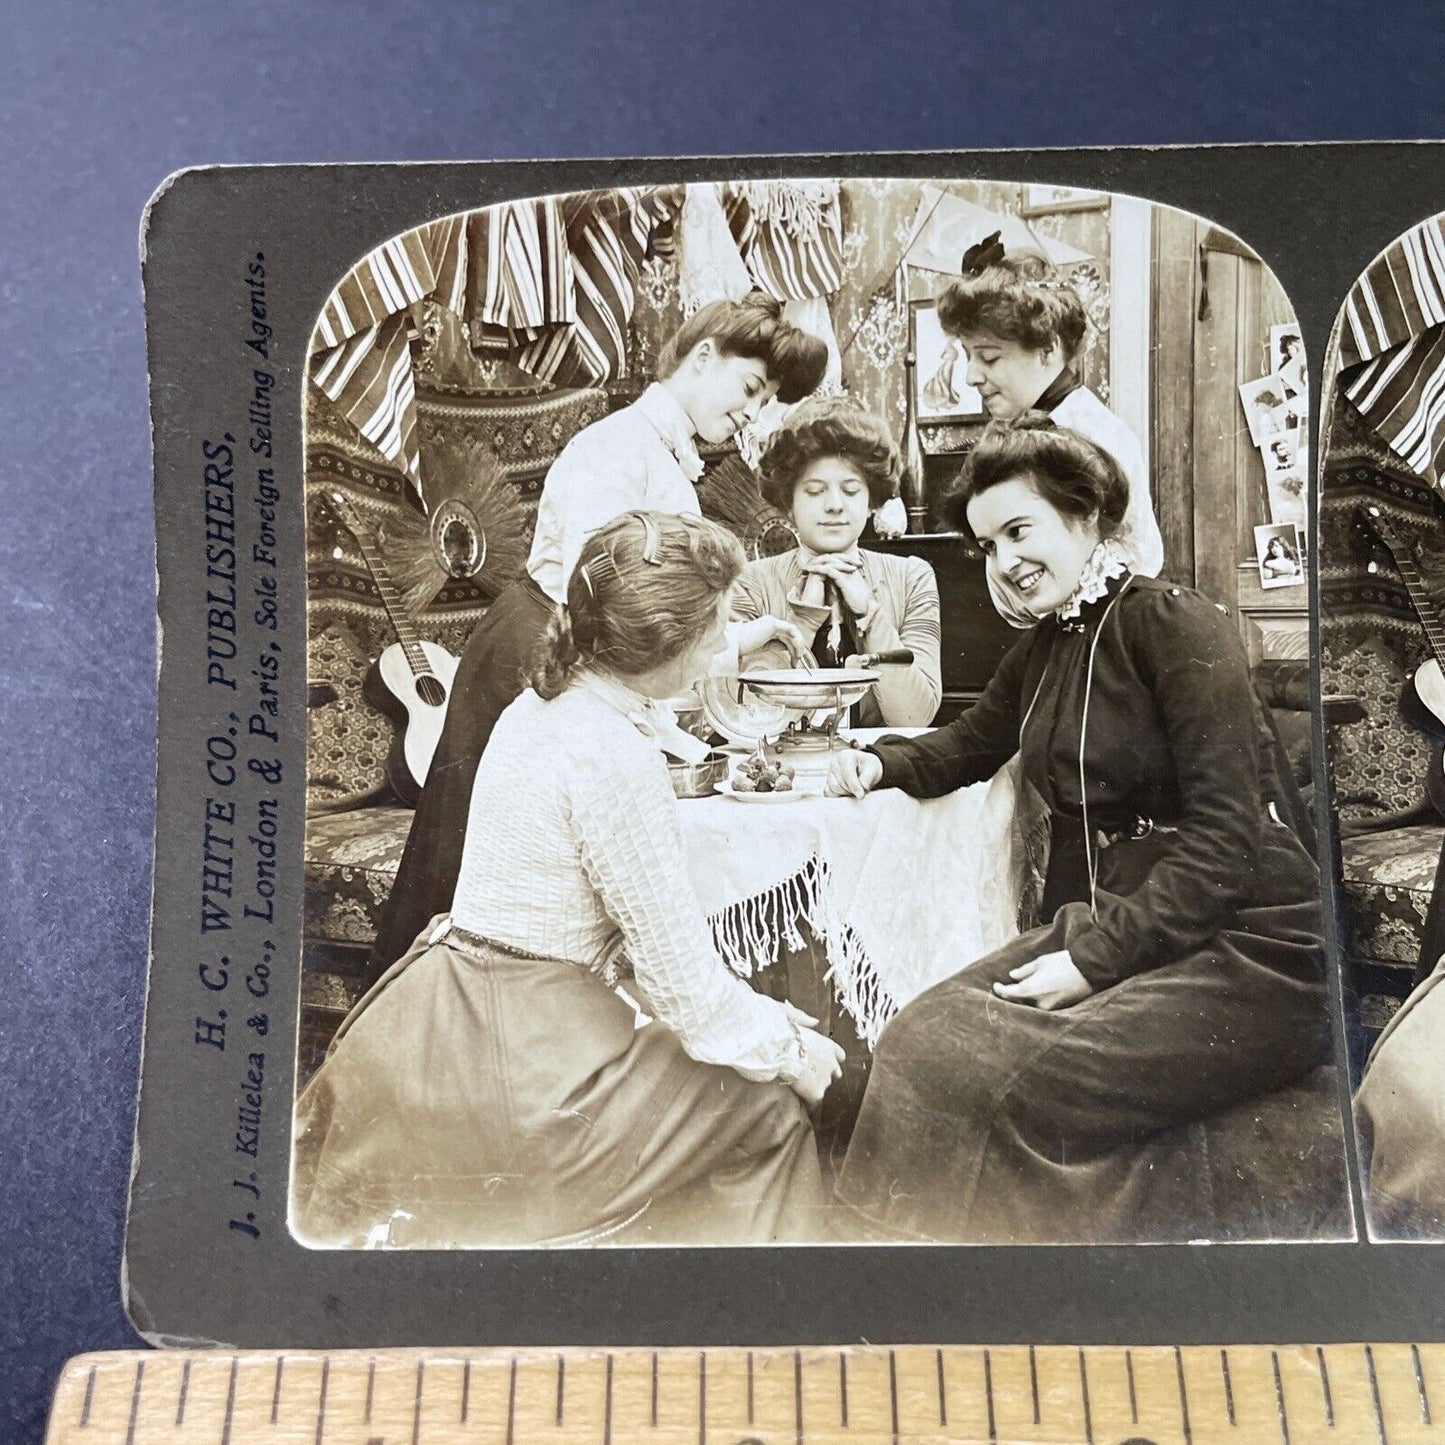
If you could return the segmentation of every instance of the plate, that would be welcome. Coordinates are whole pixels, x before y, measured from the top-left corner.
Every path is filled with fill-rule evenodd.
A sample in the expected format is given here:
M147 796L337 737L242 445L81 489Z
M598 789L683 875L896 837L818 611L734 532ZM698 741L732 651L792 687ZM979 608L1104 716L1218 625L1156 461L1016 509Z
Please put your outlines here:
M822 792L795 788L779 792L738 792L733 790L729 779L715 784L715 791L722 795L743 803L764 804L778 804L818 798L822 796Z

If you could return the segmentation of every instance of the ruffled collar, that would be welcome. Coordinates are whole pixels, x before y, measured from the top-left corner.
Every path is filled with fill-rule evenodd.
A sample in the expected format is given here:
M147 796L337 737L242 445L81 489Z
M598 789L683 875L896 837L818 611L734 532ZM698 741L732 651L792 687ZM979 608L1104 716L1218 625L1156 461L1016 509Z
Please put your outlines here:
M634 691L614 675L590 668L583 668L574 673L570 685L591 694L626 718L663 753L686 762L699 763L710 751L708 744L682 729L673 710L664 702Z
M649 421L673 456L687 480L694 483L702 476L704 465L697 450L692 422L683 407L663 385L655 382L650 384L634 404L637 411Z
M1086 561L1078 582L1070 597L1052 614L1066 630L1082 630L1085 624L1087 610L1118 590L1110 585L1128 575L1131 569L1127 554L1114 539L1106 539L1097 545Z

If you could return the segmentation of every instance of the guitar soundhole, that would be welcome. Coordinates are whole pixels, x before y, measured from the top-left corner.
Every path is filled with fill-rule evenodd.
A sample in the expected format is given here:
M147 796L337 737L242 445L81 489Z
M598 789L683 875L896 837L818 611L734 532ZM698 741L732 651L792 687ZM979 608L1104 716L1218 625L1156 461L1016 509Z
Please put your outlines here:
M416 690L418 695L423 702L431 706L441 706L446 700L447 695L444 686L434 675L425 674L416 678Z

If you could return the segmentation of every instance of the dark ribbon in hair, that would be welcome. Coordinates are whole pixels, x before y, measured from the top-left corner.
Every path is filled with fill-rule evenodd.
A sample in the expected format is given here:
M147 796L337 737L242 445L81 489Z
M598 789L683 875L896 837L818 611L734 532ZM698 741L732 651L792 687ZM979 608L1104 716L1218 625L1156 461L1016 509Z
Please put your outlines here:
M1001 231L995 231L984 239L966 249L961 259L961 271L964 276L976 276L988 268L1000 264L1005 258L1005 249L1001 241Z

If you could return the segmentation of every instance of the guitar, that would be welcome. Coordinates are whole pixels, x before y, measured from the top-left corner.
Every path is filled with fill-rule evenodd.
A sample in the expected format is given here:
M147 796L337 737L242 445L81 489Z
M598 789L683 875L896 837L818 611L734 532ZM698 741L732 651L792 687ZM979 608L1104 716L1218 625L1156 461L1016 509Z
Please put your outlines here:
M1360 509L1357 517L1364 531L1388 551L1406 587L1412 605L1425 632L1432 655L1418 667L1407 682L1401 701L1401 712L1407 722L1425 733L1432 742L1432 757L1425 784L1428 800L1438 813L1445 817L1445 621L1424 583L1412 550L1398 537L1378 507L1367 506Z
M443 728L458 659L442 647L418 636L387 568L368 536L362 521L340 492L331 492L328 499L342 522L353 535L375 582L398 642L388 646L373 664L362 693L396 724L397 732L386 765L387 781L403 804L414 806L424 783Z

